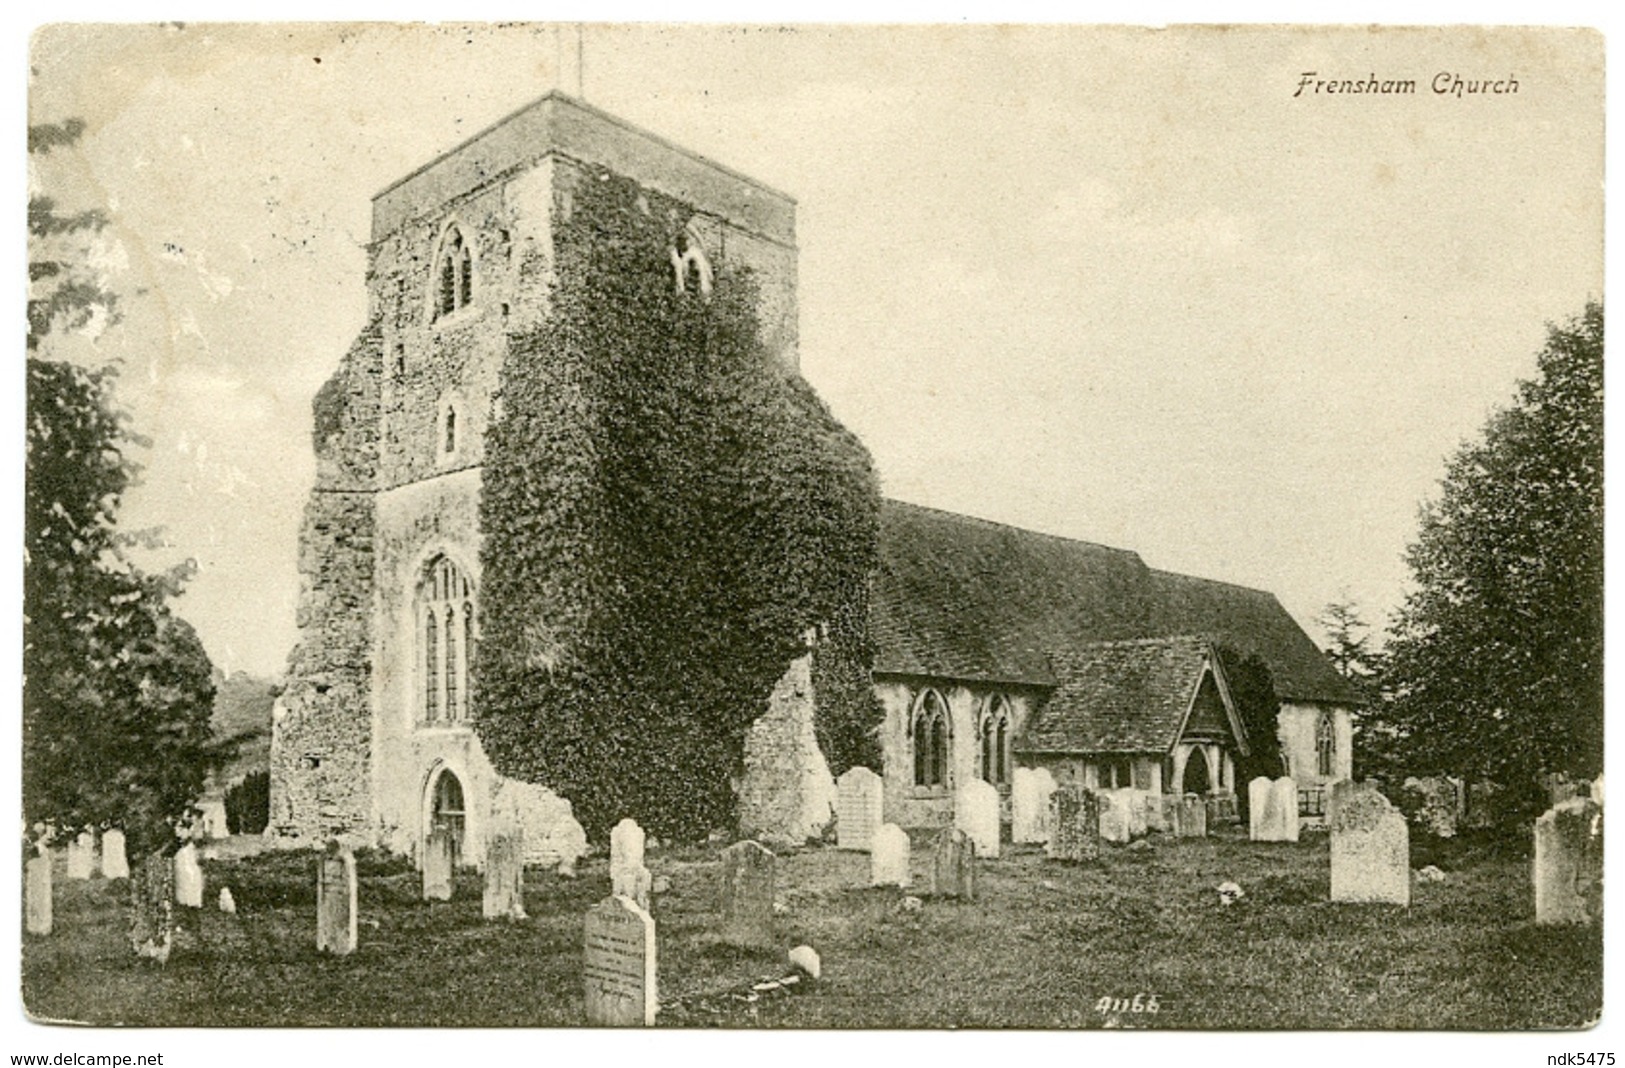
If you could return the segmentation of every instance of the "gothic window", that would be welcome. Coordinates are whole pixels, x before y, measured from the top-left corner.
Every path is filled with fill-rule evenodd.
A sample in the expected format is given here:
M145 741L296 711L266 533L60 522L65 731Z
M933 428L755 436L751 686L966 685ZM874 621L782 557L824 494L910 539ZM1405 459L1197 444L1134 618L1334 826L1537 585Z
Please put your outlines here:
M473 303L473 273L471 248L458 227L453 224L443 235L437 259L437 270L435 296L435 319L449 314Z
M978 773L981 778L994 785L1004 785L1010 781L1010 744L1012 735L1011 720L1008 703L1002 695L996 695L991 698L979 724L979 756Z
M444 462L450 461L457 456L459 448L467 437L466 426L461 416L462 405L455 393L449 393L440 400L438 407L436 456L439 461Z
M473 652L474 590L458 567L445 557L436 557L424 574L418 596L421 640L420 652L423 687L420 719L426 723L460 722L466 720L468 711L468 670Z
M1335 775L1336 759L1336 739L1335 726L1330 712L1323 712L1318 720L1316 740L1318 772L1321 777L1328 778Z
M713 287L713 271L696 231L690 226L679 233L669 254L674 271L676 291L679 295L689 292L696 292L708 298Z
M448 770L443 770L435 782L431 820L431 830L441 831L449 835L452 841L454 861L460 859L466 830L465 802L462 787L455 774Z
M947 705L936 692L927 690L917 706L910 725L914 751L914 781L917 786L934 787L947 785L948 771L949 727Z

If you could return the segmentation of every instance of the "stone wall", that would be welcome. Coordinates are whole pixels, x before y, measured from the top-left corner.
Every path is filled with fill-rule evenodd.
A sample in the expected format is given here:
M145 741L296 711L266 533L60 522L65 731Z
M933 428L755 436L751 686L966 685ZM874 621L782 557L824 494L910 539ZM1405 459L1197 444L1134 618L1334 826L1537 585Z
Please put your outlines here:
M1352 720L1348 707L1296 701L1283 700L1278 719L1277 735L1288 773L1300 786L1319 785L1352 778ZM1323 710L1331 712L1336 736L1336 747L1333 775L1327 776L1319 775L1316 742L1318 725Z

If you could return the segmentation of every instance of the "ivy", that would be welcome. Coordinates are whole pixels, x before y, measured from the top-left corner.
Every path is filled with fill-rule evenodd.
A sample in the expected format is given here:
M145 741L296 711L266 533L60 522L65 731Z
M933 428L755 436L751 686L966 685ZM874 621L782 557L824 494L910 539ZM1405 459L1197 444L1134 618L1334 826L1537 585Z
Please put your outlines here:
M474 668L481 741L499 773L546 784L573 800L577 816L595 839L628 814L663 837L696 837L733 822L746 731L764 711L775 681L818 634L818 731L841 753L861 753L879 717L868 681L871 658L864 629L868 577L877 559L879 491L869 455L799 377L778 365L762 342L756 315L757 290L750 272L720 259L711 296L678 292L670 257L693 209L619 176L598 170L582 177L555 229L556 278L543 324L510 337L499 415L489 433L480 514L483 539L482 639Z

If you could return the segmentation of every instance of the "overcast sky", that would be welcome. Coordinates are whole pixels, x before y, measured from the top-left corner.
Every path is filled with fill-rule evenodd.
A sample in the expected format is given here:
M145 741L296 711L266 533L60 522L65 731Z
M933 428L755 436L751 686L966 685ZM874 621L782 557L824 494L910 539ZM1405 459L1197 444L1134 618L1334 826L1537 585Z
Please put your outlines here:
M1450 454L1531 373L1549 321L1567 319L1602 292L1602 38L1568 31L1103 30L1092 28L735 29L643 27L586 29L582 86L587 101L786 191L798 199L803 373L873 452L889 496L1139 551L1149 565L1271 589L1304 624L1344 589L1378 622L1403 596L1403 550ZM112 27L47 29L34 40L30 121L87 120L79 152L52 154L37 176L70 201L108 204L115 223L101 261L128 299L122 324L63 346L74 358L125 360L124 398L153 445L125 521L167 529L170 559L196 557L201 570L180 603L220 667L278 673L295 638L297 527L312 475L310 399L363 323L370 197L388 183L559 83L560 35L546 28ZM1295 94L1304 71L1328 79L1415 79L1414 96ZM1460 97L1431 91L1437 74L1518 82L1515 95Z

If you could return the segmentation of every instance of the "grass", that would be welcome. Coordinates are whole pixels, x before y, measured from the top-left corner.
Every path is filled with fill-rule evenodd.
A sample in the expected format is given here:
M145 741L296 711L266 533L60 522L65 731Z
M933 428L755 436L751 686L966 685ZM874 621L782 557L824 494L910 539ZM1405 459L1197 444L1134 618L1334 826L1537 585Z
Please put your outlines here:
M913 865L920 910L900 908L905 891L867 888L868 855L809 848L780 858L783 946L808 943L823 955L824 979L807 993L748 1001L740 995L755 980L784 974L783 953L740 950L719 943L713 933L719 861L709 848L651 852L648 865L672 887L656 899L663 1025L789 1027L1532 1029L1585 1027L1600 1015L1602 958L1598 929L1535 927L1527 852L1473 840L1415 843L1412 865L1437 864L1450 878L1415 884L1411 908L1330 904L1327 839L1253 844L1231 833L1205 839L1153 838L1147 851L1108 847L1099 863L1063 866L1026 847L982 864L977 901L932 900L928 894L929 842L917 839ZM42 1019L130 1025L571 1026L581 1025L581 917L609 888L603 860L583 864L579 879L527 872L525 922L483 921L478 876L461 875L451 903L421 903L418 875L397 858L360 857L360 949L348 958L327 958L314 951L314 859L307 853L272 852L205 864L211 903L220 885L231 885L239 914L183 910L182 935L167 967L136 960L123 940L125 882L57 880L56 933L24 942L22 987L29 1012ZM1156 994L1157 1013L1099 1012L1100 999L1131 999ZM1241 884L1246 897L1226 908L1213 888L1226 879Z

